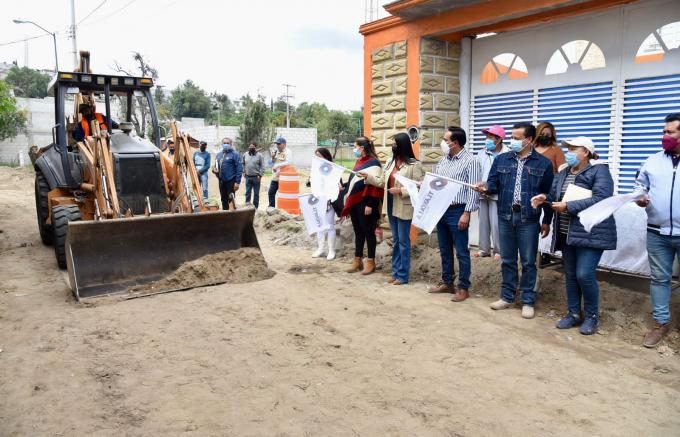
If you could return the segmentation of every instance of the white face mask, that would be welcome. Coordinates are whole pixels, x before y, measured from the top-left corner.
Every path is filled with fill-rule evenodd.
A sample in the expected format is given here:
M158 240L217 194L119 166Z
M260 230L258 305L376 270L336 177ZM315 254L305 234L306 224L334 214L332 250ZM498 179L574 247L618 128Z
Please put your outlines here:
M450 148L448 144L447 144L445 140L440 141L440 145L443 155L445 155L445 156L449 154Z

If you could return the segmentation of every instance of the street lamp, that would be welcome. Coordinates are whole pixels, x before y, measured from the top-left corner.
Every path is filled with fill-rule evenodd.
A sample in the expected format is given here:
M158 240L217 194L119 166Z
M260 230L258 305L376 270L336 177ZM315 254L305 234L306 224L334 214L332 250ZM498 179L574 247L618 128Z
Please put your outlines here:
M42 30L48 34L52 36L53 40L54 47L55 61L55 73L59 71L58 62L57 48L56 39L56 34L53 32L51 32L34 22L29 20L23 20L15 19L12 21L16 24L32 24Z

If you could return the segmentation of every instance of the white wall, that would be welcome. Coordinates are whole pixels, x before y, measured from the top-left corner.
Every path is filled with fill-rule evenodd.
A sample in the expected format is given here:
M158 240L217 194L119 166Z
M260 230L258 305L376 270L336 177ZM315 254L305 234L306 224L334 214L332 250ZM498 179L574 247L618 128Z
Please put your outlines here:
M28 119L27 128L27 133L19 135L17 137L0 142L0 162L5 163L25 165L30 165L30 160L28 157L28 150L32 145L36 145L40 147L50 144L52 141L51 129L54 123L54 99L50 97L42 99L17 98L18 107L26 110L26 114Z

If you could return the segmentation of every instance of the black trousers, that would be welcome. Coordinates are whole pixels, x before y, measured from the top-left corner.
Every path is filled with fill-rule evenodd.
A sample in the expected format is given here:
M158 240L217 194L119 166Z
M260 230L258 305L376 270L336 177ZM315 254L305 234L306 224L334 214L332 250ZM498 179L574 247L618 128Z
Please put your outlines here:
M376 250L376 237L375 232L377 225L380 212L377 207L372 207L372 211L370 215L365 215L365 207L367 206L365 202L361 202L351 207L350 212L350 216L355 236L355 257L363 257L364 245L367 245L368 258L374 259Z
M235 180L228 181L219 181L219 187L220 193L222 206L223 210L229 210L229 205L230 195L234 194L234 188Z

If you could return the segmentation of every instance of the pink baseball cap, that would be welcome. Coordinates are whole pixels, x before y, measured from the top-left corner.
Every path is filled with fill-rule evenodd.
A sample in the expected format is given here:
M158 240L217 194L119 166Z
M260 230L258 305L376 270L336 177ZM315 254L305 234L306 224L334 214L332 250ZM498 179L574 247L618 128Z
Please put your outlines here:
M494 125L490 127L490 128L482 130L482 133L487 134L492 134L497 136L501 138L501 139L505 139L506 134L504 129L502 126L498 125Z

